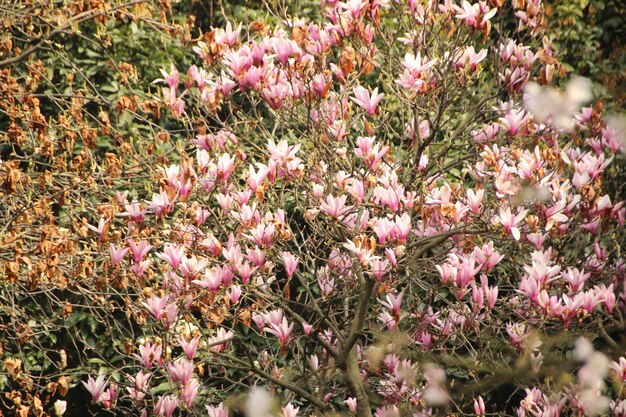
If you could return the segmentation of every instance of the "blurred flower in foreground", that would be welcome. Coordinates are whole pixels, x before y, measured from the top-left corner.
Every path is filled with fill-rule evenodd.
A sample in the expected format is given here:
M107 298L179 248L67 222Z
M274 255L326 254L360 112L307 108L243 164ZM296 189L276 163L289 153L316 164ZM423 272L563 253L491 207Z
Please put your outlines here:
M524 87L524 103L525 107L539 123L549 122L559 129L570 131L574 127L575 123L574 115L579 111L581 105L591 100L593 96L592 91L592 84L590 80L582 77L574 77L568 83L564 92L562 92L550 87L543 87L536 83L530 82Z
M54 404L54 408L55 414L57 417L61 417L65 412L67 408L67 402L62 400L57 400Z
M246 417L264 417L268 416L271 408L272 399L269 393L265 390L261 388L255 387L250 390L250 391L246 400L245 407L245 411Z

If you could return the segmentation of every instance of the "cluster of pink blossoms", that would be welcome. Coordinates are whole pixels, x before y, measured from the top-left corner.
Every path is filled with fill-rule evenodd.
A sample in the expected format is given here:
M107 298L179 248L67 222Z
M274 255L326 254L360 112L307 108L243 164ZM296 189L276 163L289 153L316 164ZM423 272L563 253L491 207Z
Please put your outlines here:
M175 67L164 73L163 102L183 121L195 105L207 112L207 126L192 139L196 153L180 156L180 162L159 167L159 189L150 200L129 201L127 193L116 195L117 215L126 225L125 243L110 244L110 264L116 274L127 268L145 288L137 304L137 315L146 325L146 338L133 356L138 371L128 376L127 391L137 408L170 417L178 410L193 410L206 383L205 366L224 377L231 368L250 384L263 380L276 391L291 391L305 407L346 410L361 415L372 415L365 387L370 386L385 405L374 410L377 417L396 417L403 408L420 417L449 401L445 369L421 366L410 354L451 354L459 350L477 355L486 336L499 337L514 353L529 348L534 373L542 366L541 344L533 340L531 328L540 332L558 325L563 329L606 317L624 309L626 264L602 234L621 231L626 218L626 208L602 183L624 146L594 108L578 110L570 133L553 125L551 116L539 121L523 103L522 91L542 68L535 48L512 39L488 46L448 44L447 30L488 41L499 8L479 3L350 0L326 2L324 25L292 19L282 28L263 27L247 35L243 26L216 29L193 49L204 64L190 67L183 84ZM492 81L506 102L491 101L464 124L454 114L471 112L471 104L462 94L450 103L439 96L444 88L470 89L496 62L501 66ZM399 42L376 42L386 12L402 14L408 34ZM529 388L518 414L564 408L536 388ZM118 395L114 384L106 391L103 376L86 384L95 401L109 408ZM537 22L536 2L530 2L516 14L520 21ZM409 335L401 349L388 339L375 340L381 332ZM490 405L481 395L466 406L482 416ZM397 62L391 75L382 70L377 53ZM150 395L150 385L169 382L166 395ZM223 405L206 407L211 417L224 417ZM294 417L300 409L291 403L282 408L285 417ZM161 233L150 237L148 225L157 225ZM101 234L107 220L92 229ZM569 245L576 245L577 254L569 256ZM623 411L623 399L612 408ZM430 34L427 24L441 29Z

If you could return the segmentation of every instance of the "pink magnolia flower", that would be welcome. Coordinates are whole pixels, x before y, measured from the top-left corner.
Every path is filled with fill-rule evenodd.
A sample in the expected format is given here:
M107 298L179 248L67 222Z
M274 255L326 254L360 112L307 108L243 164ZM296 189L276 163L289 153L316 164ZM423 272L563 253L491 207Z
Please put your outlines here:
M485 415L485 406L483 398L480 395L478 398L474 400L474 408L476 415L480 417Z
M393 186L385 187L377 186L374 191L374 199L376 203L384 206L388 206L392 212L396 212L401 206L401 199L404 194L404 186L391 187Z
M327 80L324 74L315 74L311 83L311 90L321 98L325 98L330 85Z
M223 153L218 159L217 164L217 179L223 181L227 180L230 176L234 169L235 165L235 157L227 153Z
M403 292L396 295L389 293L386 294L386 301L379 301L382 305L389 309L389 310L395 317L399 317L400 313L403 296Z
M143 221L144 216L146 212L142 207L140 203L135 201L129 204L124 204L125 211L118 216L125 217L130 217L131 220L135 222L139 222Z
M166 314L165 308L167 303L169 299L169 295L165 295L164 297L157 297L154 293L147 302L142 302L142 304L151 315L157 320L161 320Z
M487 272L491 272L495 266L497 264L505 257L495 250L493 246L493 241L489 241L488 243L481 248L475 247L472 255L476 260L480 264L482 264L482 268Z
M100 401L104 407L108 409L112 408L115 404L118 394L117 385L111 382L108 390L104 391L100 397Z
M469 133L475 141L479 143L484 143L493 140L496 136L499 130L500 126L497 122L490 125L484 124L482 129L478 130L474 130Z
M260 163L256 163L257 171L250 165L248 178L247 183L253 192L256 192L263 182L267 177L269 173L269 168L265 165Z
M385 248L385 254L387 258L391 264L392 267L396 267L397 263L397 258L395 252L390 248Z
M82 383L92 396L92 401L100 402L104 389L106 385L105 376L100 374L95 381L90 375L87 382L82 381Z
M289 58L294 55L298 55L300 53L300 49L297 43L291 39L283 38L273 38L272 48L282 65L287 64Z
M142 401L145 397L148 386L148 381L152 374L150 373L144 373L140 371L136 376L130 376L128 377L131 383L131 386L126 388L131 397L137 401Z
M614 284L610 284L607 288L605 284L601 284L600 286L595 286L594 289L596 292L596 299L604 303L606 310L611 314L616 305L616 297L614 289Z
M463 8L453 5L453 8L457 11L456 18L465 21L470 26L480 29L485 28L489 22L489 20L497 13L497 8L489 9L485 1L480 1L476 4L471 5L467 0L463 0L462 7Z
M357 237L343 244L343 247L349 251L355 254L360 263L364 266L368 265L372 259L374 252L374 248L366 238L362 236L357 236Z
M131 271L138 277L142 277L143 275L148 269L151 264L151 260L149 259L148 259L135 264L131 265Z
M196 337L187 342L182 336L179 340L179 344L182 348L185 354L190 361L194 358L199 343L200 337Z
M497 300L498 294L498 286L489 286L483 285L483 289L485 293L486 297L488 310L490 310L494 307Z
M260 247L270 248L272 246L274 237L276 230L274 223L267 223L269 224L259 223L255 228L251 229L249 234L244 234L242 235Z
M418 170L420 171L424 171L428 166L430 159L430 158L427 153L423 153L420 157L420 159L418 163Z
M198 391L199 386L198 381L193 377L188 383L183 386L181 393L181 398L187 407L191 408L196 398Z
M157 344L152 344L148 342L139 346L140 355L134 354L133 356L140 361L142 365L145 369L149 370L154 362L161 363L162 346Z
M298 257L288 252L281 252L281 257L283 261L286 273L290 279L293 275L297 267L298 263Z
M377 408L375 413L375 417L400 417L400 411L399 411L397 406L395 405L390 405L392 406L380 407L382 408Z
M548 231L555 225L566 222L569 220L568 216L563 213L565 206L565 202L560 202L547 209L545 213L546 217L546 225L545 230Z
M157 253L156 256L168 263L173 269L177 269L180 265L184 255L185 251L184 247L170 244L166 244L164 248L163 253Z
M525 324L521 323L514 323L510 322L506 324L506 330L508 334L513 345L517 347L523 347L524 344L528 337Z
M395 220L394 235L401 243L405 242L408 236L412 229L412 221L410 216L408 213L404 213L400 216L396 215Z
M265 252L261 249L258 247L253 248L255 249L248 249L246 253L246 255L247 259L251 262L258 268L262 268L265 264Z
M252 320L262 332L265 326L265 322L264 318L262 314L254 313L252 315Z
M180 179L179 181L181 166L176 164L172 165L160 169L163 173L167 179L168 187L173 188L173 189L178 188L180 184Z
M388 258L372 257L370 264L371 264L371 269L372 273L377 281L382 281L386 273L389 272L389 266L390 262Z
M187 72L188 80L187 84L190 86L192 85L190 80L194 81L199 90L203 90L207 84L207 83L213 76L213 74L208 74L204 68L199 68L195 65L192 65Z
M278 337L279 342L284 348L288 344L290 335L294 327L294 323L289 324L286 318L283 316L282 322L278 325L274 323L269 323L270 328L264 328L264 331L273 334Z
M177 96L177 87L163 87L162 90L164 101L172 112L179 117L184 113L185 102L182 98L186 92L179 96Z
M211 233L208 233L204 239L200 242L200 246L207 251L214 257L218 257L222 252L222 246L218 239Z
M521 235L519 230L517 224L523 220L528 212L526 209L522 209L517 215L513 215L509 207L505 209L500 208L500 214L496 218L505 229L509 233L511 233L515 240L519 240Z
M610 363L609 368L614 371L619 379L626 382L626 358L622 357L618 358L619 363L614 361Z
M343 216L353 208L353 206L345 206L347 196L343 195L339 197L335 197L332 195L328 195L325 200L320 203L320 208L326 213L330 216L338 219Z
M240 299L242 292L241 287L238 285L233 285L230 289L229 294L229 298L231 303L233 304L237 304Z
M139 263L147 254L151 250L153 246L146 241L140 241L139 243L135 243L134 239L129 239L129 244L131 251L133 255L133 259L135 263Z
M297 160L298 165L300 161L296 156L299 151L301 147L301 144L290 146L286 140L280 140L277 145L273 140L269 139L266 145L271 157L279 166L288 165L292 163Z
M474 278L477 273L481 270L481 266L476 264L476 260L471 256L464 256L460 257L460 261L457 266L457 270L456 277L454 277L454 282L458 288L462 290L467 287Z
M375 88L371 94L371 96L367 89L361 86L357 86L353 90L355 97L351 97L351 100L364 109L368 115L375 115L377 110L377 106L384 96L384 93L378 93L378 88Z
M216 273L216 269L212 268L210 269L206 269L202 280L192 280L192 283L196 284L200 286L208 289L212 292L216 292L222 284L222 280L221 276Z
M375 144L376 137L372 136L370 137L358 137L356 141L357 146L354 151L356 155L364 160L370 170L375 170L381 160L390 150L389 146L384 146L381 148L379 144Z
M601 220L599 217L588 222L579 225L581 226L579 227L594 235L598 233L598 230L601 224Z
M534 245L534 246L536 250L540 250L542 247L545 240L548 234L544 234L537 232L533 233L531 233L526 235L527 240Z
M227 408L226 408L222 402L218 406L214 406L208 405L205 407L208 413L209 417L229 417L229 413Z
M283 319L284 315L283 310L279 308L271 311L267 313L263 313L262 318L263 316L264 323L268 324L272 324L279 325Z
M297 417L297 415L299 411L299 407L295 407L293 404L289 403L284 407L282 409L282 413L283 417Z
M203 271L207 267L208 263L208 259L204 258L199 258L194 255L190 256L183 255L180 263L178 269L182 274L185 278L190 279Z
M476 27L478 22L479 11L477 5L473 5L466 0L464 0L462 4L462 8L455 5L452 6L457 12L455 17L464 21L470 26Z
M402 64L409 72L412 78L416 79L425 78L426 72L437 62L434 60L428 60L426 57L422 58L419 51L416 56L410 53L406 53Z
M457 275L458 269L457 267L449 263L445 263L442 265L436 265L435 267L438 271L440 273L442 282L445 284L455 279Z
M154 408L154 414L157 416L171 417L177 408L179 404L178 400L175 396L171 395L164 396L157 396L157 402Z
M179 73L174 64L170 64L170 73L163 69L159 69L159 70L164 78L155 80L154 82L164 82L171 88L176 88L179 83L180 77Z
M224 351L228 348L230 340L234 338L235 334L230 330L225 330L224 328L220 327L217 331L216 335L209 338L208 341L210 348L213 352L219 353Z
M432 349L433 343L433 339L432 334L426 331L424 331L419 333L416 337L416 343L422 348L426 350L428 350Z
M167 366L168 373L174 382L180 382L184 386L188 384L191 379L195 367L193 363L188 360L183 358L177 360L173 363L168 363Z
M228 21L225 29L221 28L212 28L214 33L214 37L215 43L220 44L228 45L229 47L233 47L237 43L240 33L242 29L242 23L240 23L238 27L233 30L232 23Z
M121 262L130 249L128 248L119 248L112 243L111 243L109 248L110 254L111 264L114 266Z
M485 295L483 290L475 285L475 283L472 283L471 287L472 289L472 293L471 298L473 306L473 311L477 313L481 310L484 305L484 295Z
M455 65L458 68L462 68L468 66L473 73L477 70L477 65L485 59L487 55L487 49L483 49L477 54L473 46L468 46L470 47L466 47L462 55L457 61Z
M590 277L590 273L585 273L585 271L570 267L566 271L561 274L563 280L567 282L570 288L571 294L579 292L583 287L586 280Z
M248 262L240 262L235 264L231 266L233 267L217 269L220 275L225 286L229 286L231 283L235 273L240 277L243 283L249 282L252 276L258 269L255 265L254 267Z
M249 90L253 90L257 87L257 83L261 80L262 74L259 68L255 67L251 67L238 77L239 85L244 91Z
M105 218L101 217L100 219L97 227L87 223L87 227L91 230L95 232L99 235L101 241L103 239L103 235L107 228L107 222Z
M352 397L350 397L343 401L348 406L349 412L354 413L356 413L357 407L357 402L356 398Z
M378 237L378 241L381 245L385 244L388 238L394 231L396 227L396 223L384 217L373 220L374 223L372 228Z
M311 367L314 370L312 371L317 371L319 368L319 359L317 355L311 355L309 360Z
M334 277L332 277L329 269L327 266L322 268L318 271L317 278L318 284L320 288L322 295L326 297L330 296L334 292L335 284Z
M392 332L396 330L398 324L395 317L391 315L388 311L384 311L379 314L377 318L382 324L384 326L388 329L386 330L392 331Z
M350 13L350 16L354 19L359 19L360 16L364 8L368 6L367 0L346 0L348 1L338 3L338 6Z
M501 124L508 129L510 136L516 136L527 125L528 121L528 116L523 109L509 109L506 113L504 117L500 118Z
M251 67L253 63L249 48L244 47L235 52L229 51L225 54L224 59L230 70L229 74L234 78L238 77Z

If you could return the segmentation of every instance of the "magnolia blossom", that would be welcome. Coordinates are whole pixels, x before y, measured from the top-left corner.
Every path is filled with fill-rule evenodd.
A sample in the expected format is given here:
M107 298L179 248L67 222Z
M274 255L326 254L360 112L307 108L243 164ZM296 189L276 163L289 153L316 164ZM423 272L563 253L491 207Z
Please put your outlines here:
M87 382L82 381L82 383L92 396L92 400L98 402L100 401L103 394L106 384L105 375L99 375L95 381L92 377L93 376L89 376Z
M292 277L297 267L298 263L298 258L294 255L288 252L282 252L281 255L282 260L283 260L287 276L290 278Z
M190 68L183 83L175 66L163 73L163 101L177 117L188 108L192 140L155 155L154 184L131 192L142 200L130 202L126 191L85 218L101 220L87 229L112 240L103 264L112 266L111 288L96 288L96 294L119 293L148 335L118 368L126 389L121 392L102 375L82 382L95 402L108 409L119 403L139 407L143 415L168 416L198 412L196 402L207 394L201 385L222 386L211 377L241 378L251 370L274 393L278 382L288 388L293 403L275 403L268 392L255 387L244 401L247 415L264 417L276 411L284 417L296 417L300 410L323 409L360 413L367 406L379 417L426 416L440 412L429 408L446 405L452 415L471 410L478 416L502 411L489 391L458 401L458 390L446 391L446 376L459 383L454 367L420 367L431 353L474 353L474 343L490 336L492 353L528 359L529 371L547 373L526 390L517 417L593 414L605 410L609 394L615 396L612 412L626 414L619 390L608 386L608 369L620 381L626 379L626 359L610 363L586 345L579 365L564 388L553 391L540 339L546 334L574 333L611 323L624 308L626 264L618 247L626 217L626 206L618 197L623 129L603 116L600 105L578 108L592 96L584 81L576 81L563 92L531 82L549 83L560 64L547 36L540 45L538 25L547 17L539 0L514 1L507 7L523 35L510 31L513 40L490 36L491 21L503 2L461 1L325 0L321 12L324 24L293 17L275 27L255 21L241 38L242 25L211 29L194 48L202 60ZM403 37L394 40L383 24L401 22ZM223 405L206 407L209 417L228 417L229 410ZM466 113L475 100L479 115L457 123L455 113ZM83 238L84 253L97 253L102 243ZM481 363L477 382L499 371ZM378 59L400 56L399 69ZM40 274L34 263L17 269ZM5 361L10 376L20 370ZM37 256L50 249L42 242ZM362 396L361 382L372 392ZM305 367L291 365L298 356ZM524 393L521 379L513 388ZM54 269L44 271L53 282Z
M518 223L522 221L526 217L528 210L524 209L520 210L517 215L513 215L509 207L500 210L500 215L496 217L500 224L504 227L507 232L511 233L515 240L519 240L521 235L518 226L517 228Z
M378 88L374 89L370 95L368 90L361 86L354 87L354 93L355 97L351 97L351 100L364 109L368 115L376 115L378 105L384 96L384 93L378 93Z
M271 333L278 337L279 342L282 346L286 346L289 342L289 338L294 326L294 323L289 324L286 318L284 316L282 320L279 324L269 323L270 327L263 330L267 332Z

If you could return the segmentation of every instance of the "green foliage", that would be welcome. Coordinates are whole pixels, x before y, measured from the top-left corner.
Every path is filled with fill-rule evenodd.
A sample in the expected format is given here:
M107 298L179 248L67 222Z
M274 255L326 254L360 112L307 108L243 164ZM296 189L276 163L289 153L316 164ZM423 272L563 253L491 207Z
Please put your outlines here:
M626 36L626 10L621 0L553 0L545 3L550 19L546 35L552 40L560 60L571 73L588 77L598 84L597 94L605 98L612 99L617 103L623 103L626 97L624 68L626 67L626 47L624 43Z

